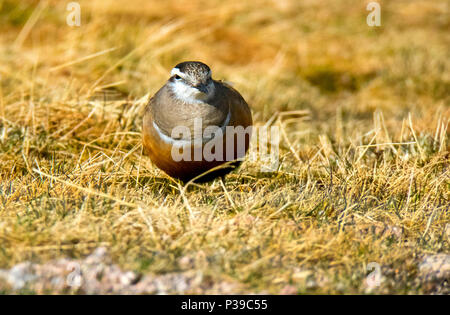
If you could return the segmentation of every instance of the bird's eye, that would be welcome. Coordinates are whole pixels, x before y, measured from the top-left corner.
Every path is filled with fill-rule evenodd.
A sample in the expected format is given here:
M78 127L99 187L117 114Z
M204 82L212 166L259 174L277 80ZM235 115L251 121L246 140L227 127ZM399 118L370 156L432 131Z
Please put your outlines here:
M176 80L181 80L181 77L178 75L176 75L174 76Z

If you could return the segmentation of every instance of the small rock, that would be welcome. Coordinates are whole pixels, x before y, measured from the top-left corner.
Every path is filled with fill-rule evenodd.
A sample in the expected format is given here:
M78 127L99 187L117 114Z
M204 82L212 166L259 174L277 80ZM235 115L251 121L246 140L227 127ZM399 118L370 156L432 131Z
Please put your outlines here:
M95 249L93 253L92 253L85 259L85 263L90 264L105 263L109 263L110 261L109 254L108 256L107 249L104 247L100 247L96 249Z
M281 295L293 295L297 294L298 291L296 287L291 285L287 285L283 287L280 292Z
M29 262L25 262L16 265L10 270L7 276L7 281L11 287L15 290L19 290L25 287L29 283L35 280L38 277L34 273L33 263Z
M138 277L134 272L130 271L123 273L120 278L120 283L123 285L128 286L132 284L136 281Z
M429 281L435 281L446 280L450 279L450 255L446 254L437 254L435 255L430 255L425 257L422 261L419 266L419 274L424 280Z
M312 278L311 278L307 280L306 284L306 288L311 289L315 289L319 287L319 286L316 280Z
M182 269L186 269L185 270L194 268L195 264L195 259L191 257L186 255L179 259L179 264Z
M309 277L313 275L312 271L308 270L296 270L292 275L292 281L297 282L305 282L308 278Z

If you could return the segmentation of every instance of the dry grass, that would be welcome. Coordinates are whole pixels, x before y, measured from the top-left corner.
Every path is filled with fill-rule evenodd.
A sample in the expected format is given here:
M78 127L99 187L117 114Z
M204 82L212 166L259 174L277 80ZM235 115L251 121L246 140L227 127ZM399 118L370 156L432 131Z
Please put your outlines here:
M382 1L382 28L368 28L364 1L201 1L126 1L81 1L82 26L72 28L66 25L65 1L0 1L0 269L25 260L43 261L62 256L82 257L100 245L108 247L114 260L124 268L159 274L195 268L214 281L235 281L243 284L243 292L367 293L364 281L368 262L380 263L385 279L375 293L423 293L427 291L417 279L417 265L423 255L449 251L449 195L450 187L448 129L450 114L450 45L448 1ZM171 67L182 60L202 60L213 68L214 78L230 80L251 105L256 123L262 124L279 111L310 110L310 120L276 119L287 135L281 141L280 171L261 174L258 162L247 162L224 181L184 187L154 167L141 151L141 113L149 96L163 84Z

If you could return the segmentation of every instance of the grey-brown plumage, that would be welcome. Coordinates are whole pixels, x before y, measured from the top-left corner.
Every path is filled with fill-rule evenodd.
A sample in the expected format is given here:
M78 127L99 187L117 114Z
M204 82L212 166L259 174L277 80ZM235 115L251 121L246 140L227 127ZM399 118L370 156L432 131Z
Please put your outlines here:
M224 157L223 161L207 161L203 159L199 161L174 161L172 154L172 147L178 140L192 140L196 137L194 128L195 120L202 119L202 132L209 126L215 126L223 128L227 126L242 126L247 132L252 123L251 112L246 102L236 90L220 81L216 81L211 78L211 71L208 66L200 62L182 62L172 69L171 76L167 82L150 100L145 112L143 126L143 143L145 151L156 165L169 175L186 181L228 161L225 157L226 153L232 153L233 159L240 159L244 157L236 152L236 146L226 146L226 141L223 141L223 147ZM185 126L191 131L188 136L172 137L172 131L179 126ZM236 136L245 138L245 153L249 147L250 135L244 133Z
M171 135L173 128L180 125L187 126L191 131L193 136L194 119L197 117L202 117L203 127L205 128L210 125L221 126L225 120L230 106L228 98L231 90L220 83L216 81L215 88L215 97L208 102L196 103L191 103L178 99L168 85L164 85L156 94L150 103L150 110L152 111L154 119L160 129L167 135Z

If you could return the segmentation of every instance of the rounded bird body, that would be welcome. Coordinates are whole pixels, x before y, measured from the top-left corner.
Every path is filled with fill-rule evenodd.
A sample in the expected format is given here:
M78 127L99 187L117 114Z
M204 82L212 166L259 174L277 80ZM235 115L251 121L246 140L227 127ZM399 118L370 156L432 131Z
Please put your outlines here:
M145 110L143 122L143 142L144 150L154 164L171 176L186 181L199 177L206 179L225 174L232 170L244 158L250 143L252 120L251 112L246 102L238 92L227 84L212 79L210 67L200 62L182 62L172 69L170 78L164 86L151 98ZM219 170L207 173L215 168ZM200 176L205 173L209 175Z

